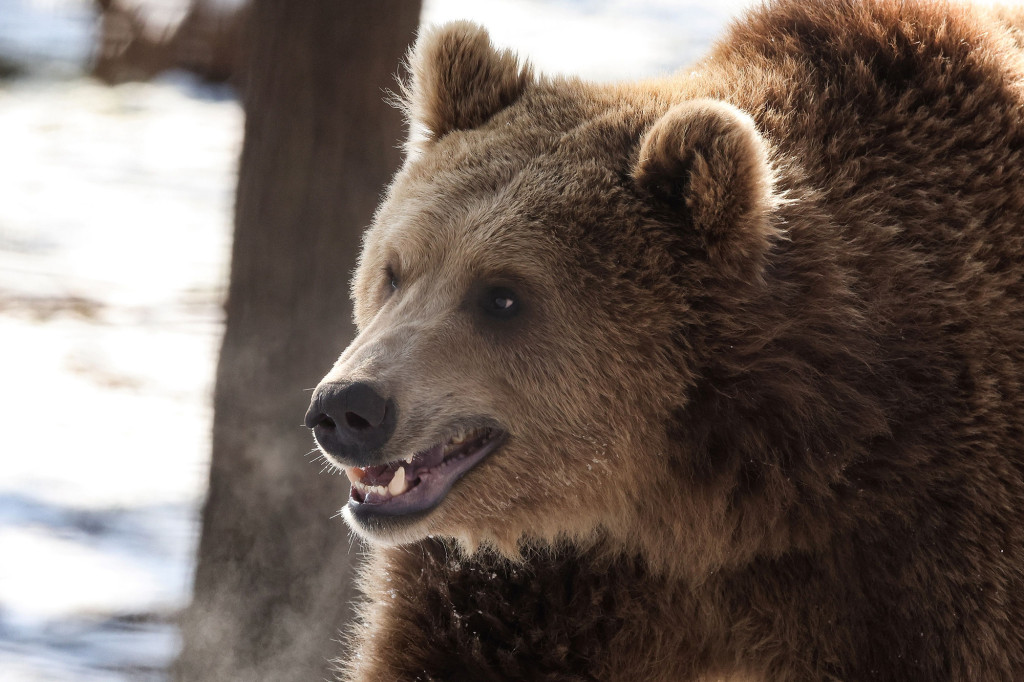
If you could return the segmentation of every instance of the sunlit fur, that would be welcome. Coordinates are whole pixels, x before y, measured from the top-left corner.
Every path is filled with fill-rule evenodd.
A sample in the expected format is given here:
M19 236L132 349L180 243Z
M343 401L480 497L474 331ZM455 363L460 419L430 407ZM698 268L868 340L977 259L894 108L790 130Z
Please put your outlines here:
M353 287L359 335L326 380L370 380L398 405L397 429L379 457L394 460L444 440L459 425L488 422L508 431L508 444L473 469L424 519L360 530L376 548L363 576L367 601L341 673L350 680L935 680L1024 680L1024 216L1024 64L1010 14L915 2L792 0L752 11L695 67L668 80L616 85L537 77L511 54L494 50L482 30L464 22L424 33L413 52L404 98L415 140L368 233ZM504 322L481 316L473 292L486 285L506 286L520 295L522 313Z

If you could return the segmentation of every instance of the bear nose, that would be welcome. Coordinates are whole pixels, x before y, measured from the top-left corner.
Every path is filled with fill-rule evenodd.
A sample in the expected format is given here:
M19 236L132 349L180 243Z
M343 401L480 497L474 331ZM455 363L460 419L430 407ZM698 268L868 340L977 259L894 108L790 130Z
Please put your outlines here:
M305 418L305 425L313 430L314 438L326 452L346 464L357 466L371 464L372 453L388 441L394 429L396 412L393 401L386 399L370 384L363 382L321 384L315 391Z

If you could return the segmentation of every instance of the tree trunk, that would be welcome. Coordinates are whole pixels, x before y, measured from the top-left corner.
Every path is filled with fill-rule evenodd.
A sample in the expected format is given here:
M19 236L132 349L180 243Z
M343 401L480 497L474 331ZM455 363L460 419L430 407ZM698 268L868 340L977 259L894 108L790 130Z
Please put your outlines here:
M338 632L349 618L356 544L335 514L347 498L347 479L326 473L307 454L314 443L301 422L313 387L353 336L348 286L364 227L368 225L382 189L400 161L401 115L383 102L382 89L387 88L418 23L419 1L255 0L250 17L248 75L244 83L246 126L236 205L235 232L225 334L216 378L213 453L193 601L182 618L183 650L173 670L178 680L320 680L329 676L329 659L343 654Z

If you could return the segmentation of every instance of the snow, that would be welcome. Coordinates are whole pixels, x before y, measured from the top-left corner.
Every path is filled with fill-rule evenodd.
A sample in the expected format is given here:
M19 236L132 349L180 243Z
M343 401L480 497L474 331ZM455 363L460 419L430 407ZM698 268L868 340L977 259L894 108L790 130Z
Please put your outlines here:
M0 57L19 65L30 67L36 71L44 70L64 75L76 73L90 56L95 43L94 38L97 25L92 3L81 0L0 0Z
M212 376L222 325L221 307L229 255L233 176L241 139L242 114L236 101L182 80L107 88L83 79L63 80L48 78L13 81L0 88L0 185L6 189L0 207L0 368L3 404L0 408L0 557L0 680L157 679L179 646L170 618L187 600L208 462Z

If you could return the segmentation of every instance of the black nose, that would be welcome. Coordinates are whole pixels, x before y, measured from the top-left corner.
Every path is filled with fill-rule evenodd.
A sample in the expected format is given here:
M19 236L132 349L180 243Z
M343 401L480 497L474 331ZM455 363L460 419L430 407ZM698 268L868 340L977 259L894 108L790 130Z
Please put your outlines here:
M373 453L388 441L394 429L396 412L393 400L384 399L370 384L362 382L347 383L329 383L320 385L314 393L310 406L305 416L305 425L312 429L316 440L324 450L344 463L357 466L371 464Z

